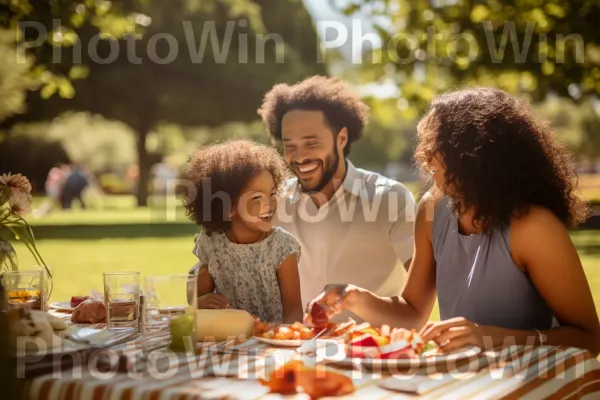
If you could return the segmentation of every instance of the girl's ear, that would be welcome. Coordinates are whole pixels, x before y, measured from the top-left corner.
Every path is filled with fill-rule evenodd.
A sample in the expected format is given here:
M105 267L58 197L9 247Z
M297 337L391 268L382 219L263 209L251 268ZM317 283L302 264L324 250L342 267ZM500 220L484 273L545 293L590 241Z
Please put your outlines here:
M230 222L236 214L236 206L235 204L231 204L229 207L229 210L224 210L224 213L227 212L227 217L229 218Z

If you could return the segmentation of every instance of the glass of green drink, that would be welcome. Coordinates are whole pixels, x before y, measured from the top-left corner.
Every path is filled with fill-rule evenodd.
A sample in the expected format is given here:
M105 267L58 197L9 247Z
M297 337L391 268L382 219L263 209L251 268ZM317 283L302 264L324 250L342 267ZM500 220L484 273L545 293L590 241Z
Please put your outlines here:
M197 300L197 275L183 274L176 274L172 275L148 276L145 282L146 317L145 322L147 328L160 327L168 328L171 333L171 343L170 347L171 351L194 353L196 345L196 322Z

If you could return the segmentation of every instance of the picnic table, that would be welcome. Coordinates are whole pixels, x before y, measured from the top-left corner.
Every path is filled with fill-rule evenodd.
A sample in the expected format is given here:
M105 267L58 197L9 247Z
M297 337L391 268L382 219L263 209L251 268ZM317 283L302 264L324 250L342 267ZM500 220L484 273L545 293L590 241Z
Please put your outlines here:
M170 342L169 332L164 329L150 329L132 342L117 345L109 349L101 350L112 362L101 367L99 354L92 354L83 362L69 369L56 371L28 379L25 386L27 399L54 400L87 399L171 399L175 400L194 399L307 399L305 394L286 396L268 393L268 388L260 384L259 378L266 379L273 370L298 354L292 349L275 348L251 338L235 351L230 351L232 343L198 343L196 355L170 352L163 347ZM338 398L388 399L543 399L600 398L600 362L585 350L551 346L509 346L504 348L481 352L468 359L450 366L433 366L392 371L341 367L329 363L328 367L352 378L356 389L353 394ZM387 390L380 386L382 380L391 377L405 381L422 381L419 394ZM84 327L104 328L104 324L98 324Z

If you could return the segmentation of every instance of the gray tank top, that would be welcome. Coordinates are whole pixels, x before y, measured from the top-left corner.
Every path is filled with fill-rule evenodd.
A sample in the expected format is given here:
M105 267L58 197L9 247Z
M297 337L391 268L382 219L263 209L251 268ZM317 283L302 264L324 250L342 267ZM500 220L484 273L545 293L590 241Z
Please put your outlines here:
M459 233L458 219L452 211L450 199L446 196L438 202L435 210L432 235L434 254L436 262L436 280L441 320L462 316L474 323L514 329L548 329L556 325L552 311L526 274L522 272L512 259L509 243L509 230L496 230L488 235L481 234L465 235Z

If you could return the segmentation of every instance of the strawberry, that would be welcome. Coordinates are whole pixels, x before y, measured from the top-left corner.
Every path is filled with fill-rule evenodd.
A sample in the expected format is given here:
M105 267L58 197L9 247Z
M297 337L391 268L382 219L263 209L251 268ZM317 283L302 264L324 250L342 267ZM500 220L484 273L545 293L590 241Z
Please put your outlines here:
M79 304L88 299L88 296L72 296L71 299L70 303L73 308L78 306Z
M311 313L312 322L315 328L326 328L328 325L328 317L325 310L322 306L317 303L313 303Z

